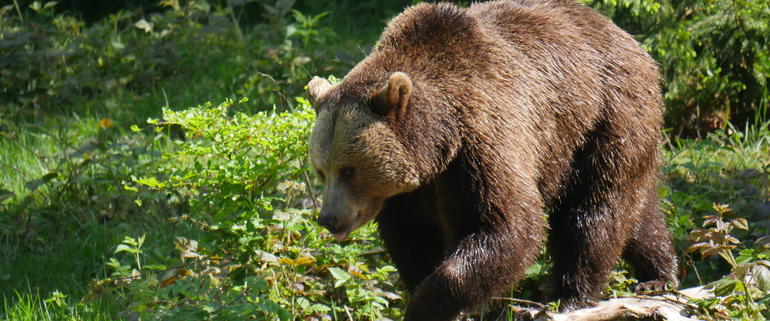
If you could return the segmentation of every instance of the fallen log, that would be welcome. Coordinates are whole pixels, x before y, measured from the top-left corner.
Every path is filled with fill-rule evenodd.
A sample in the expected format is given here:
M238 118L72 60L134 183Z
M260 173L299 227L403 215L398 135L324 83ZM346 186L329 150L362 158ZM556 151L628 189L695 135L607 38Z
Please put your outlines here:
M545 306L533 307L529 302L518 300L511 300L518 303L524 303L530 305L526 307L517 306L513 308L516 313L516 320L527 321L622 321L645 320L662 320L681 321L702 320L695 316L696 306L687 301L696 298L707 298L714 297L714 293L700 286L679 291L671 291L658 295L640 295L629 297L613 298L598 302L595 306L563 313L557 313L549 312Z

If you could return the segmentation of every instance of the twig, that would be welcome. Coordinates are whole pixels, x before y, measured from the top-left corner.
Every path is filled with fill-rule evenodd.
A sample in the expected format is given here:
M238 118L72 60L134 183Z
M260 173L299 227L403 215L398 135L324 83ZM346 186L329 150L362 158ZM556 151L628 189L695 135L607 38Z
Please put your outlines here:
M211 316L215 316L219 314L226 308L240 300L247 296L246 295L248 291L245 287L243 291L244 292L241 292L239 296L221 306L212 313Z
M492 300L496 300L507 301L522 304L524 304L537 307L541 309L547 307L546 305L536 302L528 300L520 299L505 297L493 297Z
M285 96L281 90L272 89L271 91L275 93L280 96L282 104L285 102L289 107L291 109L293 108L292 107L289 99ZM270 80L276 85L280 87L281 84L270 75L265 73L257 72L259 75Z
M637 295L635 296L628 296L618 297L621 298L636 298L641 299L654 300L671 303L676 304L690 308L697 309L697 305L691 304L687 302L683 302L673 298L662 296L651 296L641 295ZM688 296L681 294L685 297L687 297Z
M236 36L237 36L240 43L244 43L244 36L239 25L239 20L235 17L234 12L234 8L231 3L231 2L228 1L228 9L230 18L236 32Z
M13 2L20 20L23 24L24 22L23 16L20 10L19 5L17 1L18 0L14 0Z
M157 274L166 273L173 270L178 269L184 268L199 262L208 261L226 261L230 262L235 260L235 258L211 258L203 257L195 261L189 262L169 267L163 270L157 270ZM142 278L141 274L139 276L131 276L119 277L111 278L112 281L137 280Z
M305 181L307 192L309 193L315 210L319 209L318 205L316 201L316 198L313 192L311 183L309 177L307 173L307 170L304 170L306 166L305 159L301 160L301 168L303 168L303 172L303 177Z
M382 254L387 253L387 250L386 250L382 248L377 248L379 249L375 249L367 251L366 251L360 254L362 256L366 256Z

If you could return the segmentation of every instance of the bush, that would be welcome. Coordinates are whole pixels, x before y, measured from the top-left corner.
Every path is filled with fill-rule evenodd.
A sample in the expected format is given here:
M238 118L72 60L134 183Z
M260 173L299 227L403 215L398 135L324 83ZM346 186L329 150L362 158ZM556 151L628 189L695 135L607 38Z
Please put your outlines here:
M53 14L55 2L49 2L39 8L31 5L32 11L24 20L7 6L0 14L3 47L0 52L4 58L2 85L2 94L6 101L24 108L42 108L46 110L57 110L79 98L89 98L101 93L128 88L139 91L145 91L156 86L160 79L186 72L185 66L192 64L198 59L212 59L205 56L185 56L184 52L193 52L195 47L204 46L216 48L228 42L219 40L201 27L179 28L209 18L209 7L203 5L186 7L177 11L168 10L164 14L155 15L148 21L123 12L111 15L103 22L89 26L70 16ZM207 50L207 55L215 55L217 50ZM225 28L215 24L210 27Z
M770 1L732 0L705 1L677 0L654 1L650 0L592 0L586 2L606 14L623 29L635 34L637 38L659 63L665 81L664 96L667 110L666 115L667 126L673 127L673 135L698 135L726 126L727 122L742 125L753 120L755 115L764 111L764 107L770 98L769 83L770 71L770 24L767 18L770 14Z
M34 2L18 14L13 5L0 8L0 87L1 104L10 112L24 114L30 111L54 112L61 114L93 112L113 108L110 112L129 114L139 112L139 116L155 115L157 107L175 96L177 83L187 83L192 78L198 83L194 91L180 93L186 96L198 96L196 101L212 97L238 96L251 98L250 110L276 105L284 109L290 102L286 98L300 94L309 74L308 69L332 72L339 71L344 62L324 61L333 48L318 46L334 34L319 24L326 14L306 15L292 9L293 0L276 7L264 4L264 15L255 23L242 27L238 18L244 11L243 4L218 6L202 1L177 2L161 1L157 12L147 14L143 11L118 11L91 25L66 14L55 14L56 2ZM161 101L151 106L153 110L137 110L135 106L116 106L119 99L108 99L108 103L95 105L89 102L115 96L123 92L134 94L133 99L139 100L148 94L162 93Z
M700 309L699 313L708 320L757 320L769 318L770 290L770 222L770 164L766 156L770 151L770 122L755 124L740 131L730 125L723 129L709 134L706 139L700 141L676 139L666 149L666 173L668 183L662 191L664 202L662 209L666 214L680 258L680 275L683 287L702 285L714 290L716 297L712 299L694 301Z
M230 112L232 100L215 107L209 104L177 112L165 108L162 120L153 119L149 122L157 132L178 126L186 138L175 140L173 150L165 153L154 174L136 178L129 188L138 192L144 190L182 194L189 204L189 215L176 216L173 220L192 222L206 233L199 240L177 237L178 258L163 262L147 262L141 255L145 237L127 237L116 250L116 257L110 260L112 277L97 282L93 292L116 296L125 309L122 315L140 314L142 318L186 320L193 318L241 319L251 317L265 320L303 318L329 319L348 314L357 321L399 316L395 269L384 261L372 224L360 230L344 244L326 244L331 237L314 224L316 197L315 186L310 179L305 165L306 145L314 115L307 101L297 98L298 105L290 112L263 112L252 115Z

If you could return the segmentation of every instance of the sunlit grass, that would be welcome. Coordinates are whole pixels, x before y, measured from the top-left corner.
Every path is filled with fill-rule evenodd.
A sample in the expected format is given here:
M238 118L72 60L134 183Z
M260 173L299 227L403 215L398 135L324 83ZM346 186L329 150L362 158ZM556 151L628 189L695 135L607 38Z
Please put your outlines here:
M59 291L54 291L44 297L42 294L34 292L30 293L23 293L17 292L14 298L5 297L3 300L3 310L0 310L0 320L15 321L87 321L116 320L113 313L97 302L87 303L77 303Z

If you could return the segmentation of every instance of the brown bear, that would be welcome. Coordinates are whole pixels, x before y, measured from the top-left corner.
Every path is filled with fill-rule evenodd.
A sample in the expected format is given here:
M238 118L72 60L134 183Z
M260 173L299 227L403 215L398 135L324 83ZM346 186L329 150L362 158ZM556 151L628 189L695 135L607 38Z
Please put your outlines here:
M452 4L417 4L391 20L371 54L335 85L316 77L308 85L308 95L318 115L310 140L309 157L325 187L318 222L341 240L359 226L375 218L389 253L411 295L405 320L449 320L510 289L546 244L553 261L554 296L565 310L585 306L600 293L613 267L622 257L630 264L642 285L654 288L677 283L675 257L664 220L658 209L659 144L662 116L657 65L632 37L591 9L568 0L517 0L476 3L465 9Z

